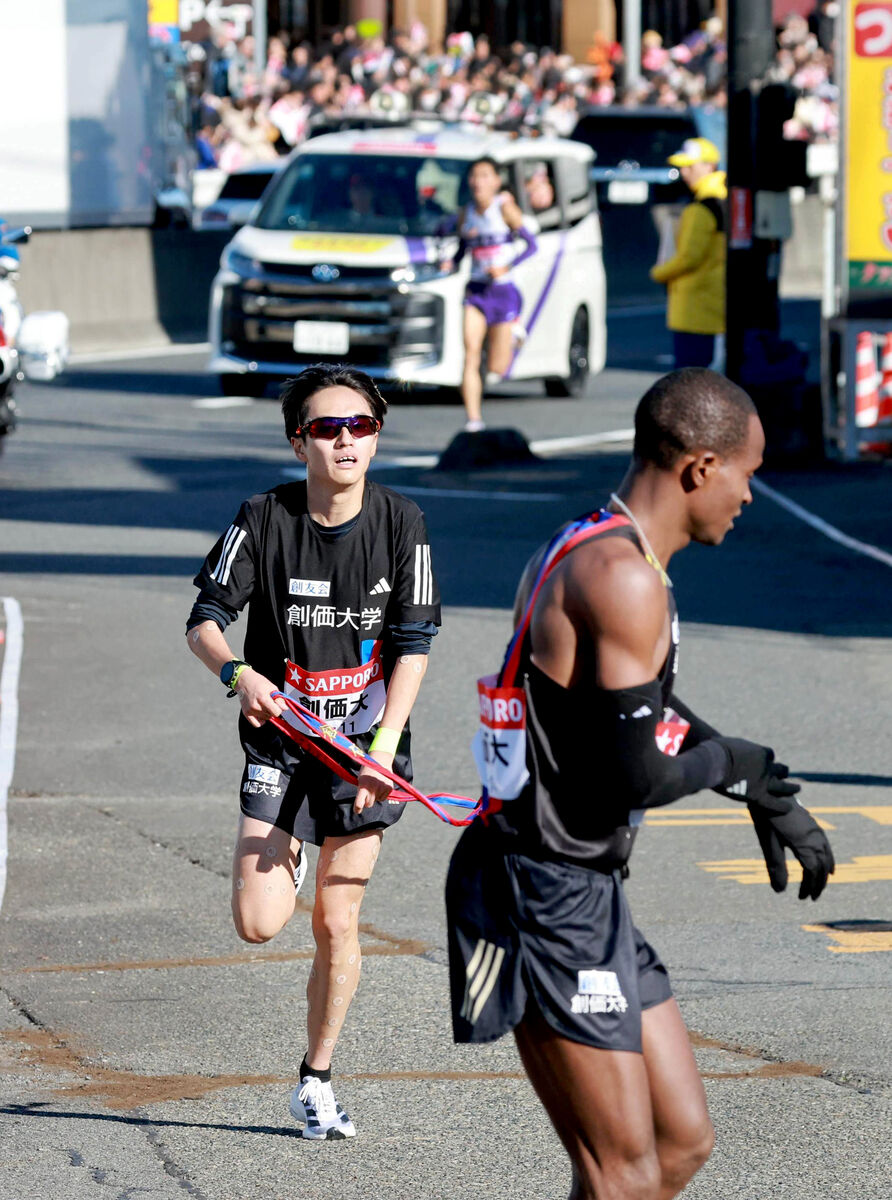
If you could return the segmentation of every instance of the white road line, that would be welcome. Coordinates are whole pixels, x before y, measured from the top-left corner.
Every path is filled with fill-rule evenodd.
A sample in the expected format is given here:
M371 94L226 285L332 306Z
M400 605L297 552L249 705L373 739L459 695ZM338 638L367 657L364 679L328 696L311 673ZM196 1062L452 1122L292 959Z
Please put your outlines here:
M204 409L220 409L249 406L256 402L253 398L246 396L209 396L197 399L192 402L194 407Z
M370 470L383 469L398 467L419 468L434 468L439 460L439 455L419 455L376 456L370 463Z
M502 491L494 489L489 491L440 488L431 488L420 486L409 486L398 484L394 488L401 493L442 497L495 501L502 500L523 502L524 501L557 501L565 498L562 494L541 492L522 492Z
M634 429L624 429L595 434L553 438L534 441L529 443L531 449L534 453L543 454L559 453L564 450L579 449L605 444L631 442L634 437Z
M758 479L752 479L753 489L773 501L820 533L837 543L855 552L875 560L892 568L892 554L870 544L851 537L780 493Z
M625 429L596 434L537 440L530 443L530 449L535 453L543 455L556 454L566 450L580 449L607 444L631 442L634 436L634 429ZM437 466L440 457L437 454L378 455L369 465L371 471L398 468L421 469L431 469ZM281 472L286 476L299 479L305 479L305 467L287 467ZM552 493L538 495L546 495L551 498ZM523 495L533 496L532 492ZM503 497L509 494L502 492Z
M86 365L95 363L119 361L147 358L194 354L208 351L210 347L208 342L186 344L181 343L149 346L117 350L90 352L71 355L68 360L70 365Z
M6 626L2 672L0 672L0 907L5 893L8 854L7 813L8 792L11 784L14 770L18 717L18 685L23 644L23 619L20 604L13 597L2 597Z

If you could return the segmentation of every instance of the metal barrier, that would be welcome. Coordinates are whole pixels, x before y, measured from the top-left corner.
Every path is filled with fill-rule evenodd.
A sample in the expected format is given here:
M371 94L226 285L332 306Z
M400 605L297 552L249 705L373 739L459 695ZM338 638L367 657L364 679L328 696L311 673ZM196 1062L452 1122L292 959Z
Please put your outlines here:
M866 450L885 454L892 453L892 319L831 317L822 322L822 356L824 437L828 449L844 461L854 461Z

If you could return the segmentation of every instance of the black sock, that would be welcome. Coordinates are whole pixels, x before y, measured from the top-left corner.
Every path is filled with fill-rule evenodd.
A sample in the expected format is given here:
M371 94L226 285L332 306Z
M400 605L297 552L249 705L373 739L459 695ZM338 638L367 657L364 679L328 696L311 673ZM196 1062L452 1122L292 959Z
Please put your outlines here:
M319 1078L323 1083L327 1083L331 1081L331 1071L330 1067L323 1070L310 1067L305 1056L304 1057L300 1067L300 1078L302 1079L308 1076L314 1076Z

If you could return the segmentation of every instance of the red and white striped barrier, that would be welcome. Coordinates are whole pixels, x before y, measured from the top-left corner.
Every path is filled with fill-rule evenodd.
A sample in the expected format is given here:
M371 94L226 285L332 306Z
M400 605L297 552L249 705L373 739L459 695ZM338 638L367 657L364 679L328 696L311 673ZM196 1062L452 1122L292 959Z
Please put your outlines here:
M880 381L872 333L867 330L857 333L856 348L855 389L855 423L860 428L868 428L876 425L879 417L880 393Z

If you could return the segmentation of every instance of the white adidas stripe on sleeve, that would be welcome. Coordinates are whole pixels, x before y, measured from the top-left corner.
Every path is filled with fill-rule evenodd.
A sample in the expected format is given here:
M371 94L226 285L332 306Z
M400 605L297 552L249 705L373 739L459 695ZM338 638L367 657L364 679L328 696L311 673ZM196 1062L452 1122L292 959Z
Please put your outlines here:
M426 544L416 544L415 551L415 567L413 601L415 605L427 606L433 604L433 579L430 552L430 546Z
M220 558L216 566L211 574L211 578L223 586L227 585L232 566L242 542L247 532L232 524L225 537Z

